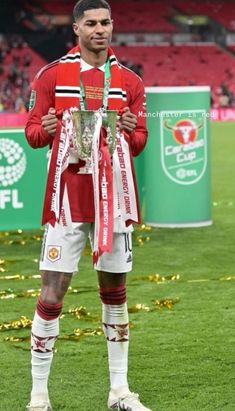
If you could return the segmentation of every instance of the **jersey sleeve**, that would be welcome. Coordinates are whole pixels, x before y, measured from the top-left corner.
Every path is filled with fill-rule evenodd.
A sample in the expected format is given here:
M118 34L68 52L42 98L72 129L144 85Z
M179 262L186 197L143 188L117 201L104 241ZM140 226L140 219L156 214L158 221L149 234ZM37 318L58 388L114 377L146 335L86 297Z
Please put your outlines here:
M55 103L54 93L56 77L56 67L52 67L47 69L46 68L36 76L32 84L31 95L29 105L29 109L28 118L25 129L25 134L29 144L34 148L38 148L46 146L51 145L53 141L53 137L46 132L43 128L41 124L41 117L47 114L50 107L54 107Z
M139 155L144 148L147 141L148 134L146 124L146 97L143 82L138 76L134 75L135 77L135 87L131 87L131 96L129 104L130 111L137 116L137 125L134 131L130 134L130 138L129 142L131 147L133 156Z

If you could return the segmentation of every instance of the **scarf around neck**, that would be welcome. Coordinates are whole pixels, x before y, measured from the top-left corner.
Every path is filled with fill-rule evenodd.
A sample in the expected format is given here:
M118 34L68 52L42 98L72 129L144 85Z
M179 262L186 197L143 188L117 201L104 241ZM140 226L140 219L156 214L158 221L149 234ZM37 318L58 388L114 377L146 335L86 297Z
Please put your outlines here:
M58 110L74 107L80 107L81 90L80 83L80 64L81 58L79 46L75 46L66 56L62 57L59 63L57 73L57 77L55 93L55 108ZM111 48L108 48L108 58L110 66L111 81L109 90L108 101L108 110L118 110L126 106L127 96L126 90L124 90L123 83L122 68L119 64Z

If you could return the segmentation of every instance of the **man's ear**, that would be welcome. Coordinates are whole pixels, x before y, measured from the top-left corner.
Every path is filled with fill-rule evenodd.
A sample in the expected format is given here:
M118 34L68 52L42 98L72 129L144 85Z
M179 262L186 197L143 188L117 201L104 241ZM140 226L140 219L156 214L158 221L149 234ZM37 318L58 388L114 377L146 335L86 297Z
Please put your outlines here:
M73 25L72 25L74 33L78 36L79 34L79 28L77 23L73 23Z

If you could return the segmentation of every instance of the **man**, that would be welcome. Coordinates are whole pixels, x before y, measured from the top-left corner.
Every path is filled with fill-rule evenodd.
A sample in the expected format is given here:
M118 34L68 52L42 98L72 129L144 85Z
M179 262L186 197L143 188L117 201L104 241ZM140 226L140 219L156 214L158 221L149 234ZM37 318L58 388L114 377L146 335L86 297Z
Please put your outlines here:
M94 267L97 271L102 305L102 318L104 333L107 340L110 377L110 390L108 398L108 408L113 409L136 411L151 411L140 403L138 395L130 392L127 379L127 368L129 329L126 295L126 273L132 270L132 245L131 240L132 222L139 222L139 217L131 155L138 155L145 146L147 134L144 116L137 114L145 110L144 88L140 77L119 64L109 46L113 28L109 3L104 0L80 0L75 4L73 29L79 40L79 45L59 60L48 65L39 72L34 81L31 96L29 117L26 127L26 136L30 145L35 148L49 145L51 149L50 162L43 214L43 223L47 223L42 248L40 266L42 276L41 293L37 303L32 328L31 346L32 360L32 384L31 399L27 409L31 411L47 411L52 409L50 403L47 387L55 340L59 333L59 319L65 295L89 235L92 245L94 260ZM90 154L84 157L81 153L79 144L75 144L72 137L74 124L73 114L84 115L84 110L91 110L96 113L90 122L95 121L94 129L87 119L82 137L89 139L92 130ZM110 141L110 124L102 120L107 110L114 110L118 115L116 149L112 149Z

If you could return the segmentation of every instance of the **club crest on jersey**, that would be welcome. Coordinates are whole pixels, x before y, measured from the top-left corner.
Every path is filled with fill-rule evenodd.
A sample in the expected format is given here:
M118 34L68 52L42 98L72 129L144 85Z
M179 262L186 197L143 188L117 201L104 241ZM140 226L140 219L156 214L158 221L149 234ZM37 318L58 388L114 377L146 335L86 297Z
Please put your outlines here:
M203 110L192 110L188 111L184 110L182 111L162 111L160 118L161 157L162 168L169 179L178 184L189 185L196 183L201 179L206 169L207 163L207 133L206 112Z
M58 261L61 257L61 246L48 246L47 251L47 259L52 262Z
M34 108L36 100L36 91L34 90L32 90L30 95L29 106L29 111L30 111Z

